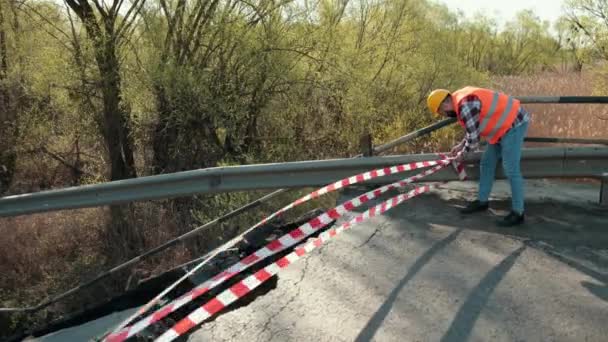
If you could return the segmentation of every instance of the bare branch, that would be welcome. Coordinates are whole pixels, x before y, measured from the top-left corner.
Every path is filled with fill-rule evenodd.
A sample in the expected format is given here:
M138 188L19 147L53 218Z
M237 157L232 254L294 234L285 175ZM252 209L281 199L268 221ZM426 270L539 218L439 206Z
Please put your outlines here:
M598 42L594 34L587 29L587 27L581 23L578 17L571 17L570 20L579 28L584 32L586 36L592 40L594 46L605 56L607 55L605 50L603 46Z
M66 4L68 4L70 8L72 8L77 14L80 18L80 14L78 13L82 12L82 6L77 2L73 0L64 0Z
M108 17L108 13L103 7L99 1L100 0L91 0L99 12L103 18L107 18ZM85 0L83 2L85 3L89 0Z
M108 17L108 12L106 11L98 0L92 0L97 9L102 17Z
M178 0L176 9L174 14L174 18L172 34L174 35L172 43L173 43L173 48L176 54L179 55L181 50L183 46L183 30L181 29L183 25L183 17L185 12L186 6L186 0ZM177 28L177 31L174 30Z
M82 48L80 44L71 13L68 6L66 2L65 4L68 18L70 22L71 29L73 37L72 45L74 46L74 57L80 73L81 88L85 88L87 83L86 70L86 66L84 58L82 52ZM91 98L94 97L100 98L93 93L80 90L81 89L68 89L86 96L83 97L86 104L93 113L96 109Z
M124 32L128 30L135 21L142 9L145 4L145 0L136 0L134 1L116 30L116 35L117 39L122 38Z
M73 19L71 13L70 9L66 3L63 4L67 7L66 8L67 16L70 23L70 26L72 34L71 40L74 48L74 51L77 56L77 62L81 55L81 48L76 31Z
M263 50L264 51L280 51L291 52L295 53L299 55L315 61L316 62L321 62L321 59L315 57L304 51L299 50L290 48L273 47L269 47Z
M27 7L41 19L45 22L50 25L56 30L65 36L69 41L70 37L69 35L68 35L44 16L36 10L28 5L24 3L25 6ZM71 50L71 47L65 43L63 39L60 38L54 34L43 25L41 25L43 30L48 34L55 39L67 49L68 51ZM25 14L33 20L37 20L28 12L30 11L23 11Z
M202 43L203 36L201 31L207 27L207 23L211 21L218 5L220 0L214 0L205 12L202 7L195 20L195 26L193 30L191 30L187 40L188 44L186 47L187 51L185 53L184 58L192 58L193 55L197 53ZM205 15L204 20L199 19L204 13ZM194 43L192 46L189 42L194 41Z
M124 40L124 44L123 42L121 42L121 46L122 46L126 45L130 50L133 54L135 58L137 66L143 71L145 75L149 75L148 71L142 62L137 49L134 43L136 43L142 38L143 34L143 32L135 39L130 39L128 38ZM143 79L139 77L139 74L135 74L143 84L147 83L147 80L143 80Z
M32 150L27 150L21 153L41 153L45 154L49 156L53 159L57 161L61 164L65 166L82 175L88 175L86 172L78 168L74 165L71 164L58 154L51 151L46 148L47 147L41 146L43 147L36 148Z
M606 26L608 29L608 17L603 11L592 8L583 4L584 5L576 6L571 8L566 11L566 16L567 20L584 33L592 42L595 48L602 54L604 58L608 58L608 54L604 46L603 47L597 39L596 32L591 32L587 26L582 24L583 23L576 13L576 9L589 12L590 13L598 18L603 18Z
M191 15L191 19L193 17L195 18L190 20L189 21L188 27L193 27L190 31L188 38L188 42L192 41L196 36L199 41L201 39L201 35L199 29L202 30L212 18L217 7L219 3L219 0L213 0L210 5L206 8L202 5ZM201 18L204 14L205 16L204 20L201 20Z
M124 0L114 0L113 3L113 4L110 10L111 13L117 13L118 10L120 10L120 7L121 9L124 2Z
M88 0L84 0L77 2L74 0L64 0L77 15L84 25L91 39L99 39L101 36L101 30L97 22L93 9L87 1Z
M168 6L165 0L159 0L159 4L161 7L166 19L167 23L167 28L168 28L161 54L161 60L165 60L167 55L171 48L172 44L172 40L174 35L175 25L175 15L172 15L172 12Z
M70 36L58 26L48 19L36 9L25 2L22 4L38 16L38 17L51 26L66 37L68 39L70 39ZM22 11L31 18L34 19L28 12L29 11Z
M159 0L159 3L162 10L167 20L167 22L171 23L172 21L172 16L167 5L166 0Z

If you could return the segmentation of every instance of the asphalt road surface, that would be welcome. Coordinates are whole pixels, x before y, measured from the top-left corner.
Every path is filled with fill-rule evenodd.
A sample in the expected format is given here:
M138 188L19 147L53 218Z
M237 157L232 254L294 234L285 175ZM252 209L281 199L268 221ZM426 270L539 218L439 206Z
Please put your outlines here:
M519 228L500 229L494 225L495 216L506 214L508 207L508 188L504 182L495 186L493 209L487 213L464 217L456 211L468 199L475 197L476 183L452 183L437 193L416 198L405 203L383 215L356 226L280 273L277 288L247 306L223 315L212 322L204 324L188 337L189 341L494 341L608 341L608 210L597 207L598 186L561 184L545 181L529 181L527 188L527 224ZM352 191L343 195L343 201L355 195Z
M526 189L527 222L523 227L502 229L493 225L497 215L505 215L509 206L507 185L500 181L496 186L490 212L463 217L457 210L467 200L475 197L476 183L450 183L444 189L411 200L380 216L359 224L279 273L278 286L247 305L226 313L211 322L205 323L182 340L193 341L534 341L608 341L608 209L597 206L598 185L577 185L544 181L528 181ZM77 340L104 330L120 318L116 315L56 333L37 341ZM356 196L356 189L342 194L341 201Z

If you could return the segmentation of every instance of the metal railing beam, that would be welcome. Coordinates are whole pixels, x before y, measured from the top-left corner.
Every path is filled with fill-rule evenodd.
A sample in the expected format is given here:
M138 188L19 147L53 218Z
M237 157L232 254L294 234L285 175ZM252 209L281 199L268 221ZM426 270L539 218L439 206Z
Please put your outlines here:
M65 209L83 208L138 201L171 198L206 193L215 193L269 189L320 186L359 173L372 169L419 161L437 159L437 154L417 154L409 155L340 159L208 168L163 175L150 176L98 184L5 197L0 199L0 217L12 216ZM522 156L522 171L525 177L589 177L598 176L608 169L608 148L600 147L578 147L576 148L532 148L524 150ZM424 180L440 181L456 179L453 171L447 168ZM471 179L477 178L476 169L481 153L474 153L467 159Z

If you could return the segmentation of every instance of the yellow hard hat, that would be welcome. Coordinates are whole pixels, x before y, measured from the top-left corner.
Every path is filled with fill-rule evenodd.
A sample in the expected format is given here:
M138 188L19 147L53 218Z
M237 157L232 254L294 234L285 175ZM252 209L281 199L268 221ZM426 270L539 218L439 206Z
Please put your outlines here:
M439 114L438 111L441 104L448 95L450 94L448 90L444 89L434 89L429 95L427 99L427 105L430 110L435 114Z

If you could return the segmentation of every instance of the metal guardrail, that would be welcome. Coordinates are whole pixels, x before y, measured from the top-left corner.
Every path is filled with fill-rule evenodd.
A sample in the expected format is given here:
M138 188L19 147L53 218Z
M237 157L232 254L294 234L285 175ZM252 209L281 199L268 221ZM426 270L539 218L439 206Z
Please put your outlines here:
M435 131L452 124L458 121L454 118L448 118L408 134L401 137L393 141L386 144L380 145L373 149L374 153L382 153L387 151L394 147L404 143L429 134Z
M209 168L163 175L151 176L78 187L5 197L0 199L0 216L11 216L73 208L81 208L146 200L186 196L198 193L215 193L267 189L319 186L359 173L372 169L419 161L437 159L437 154L409 155L326 160ZM524 150L522 156L522 172L526 178L551 177L598 177L608 169L608 148L598 147L581 147L579 148L533 148ZM455 173L447 168L425 179L429 181L445 181L457 179ZM474 179L478 177L477 166L481 153L474 153L467 160L469 178ZM394 177L383 177L376 182L382 183L406 176L398 175ZM497 177L504 177L499 170Z
M525 104L528 103L562 104L608 104L608 96L514 96L521 101L520 102Z
M601 183L599 200L600 204L606 207L608 207L608 172L605 173L601 175Z
M558 143L581 144L608 145L608 139L598 139L576 138L564 138L542 137L527 137L523 140L527 142L548 143Z

